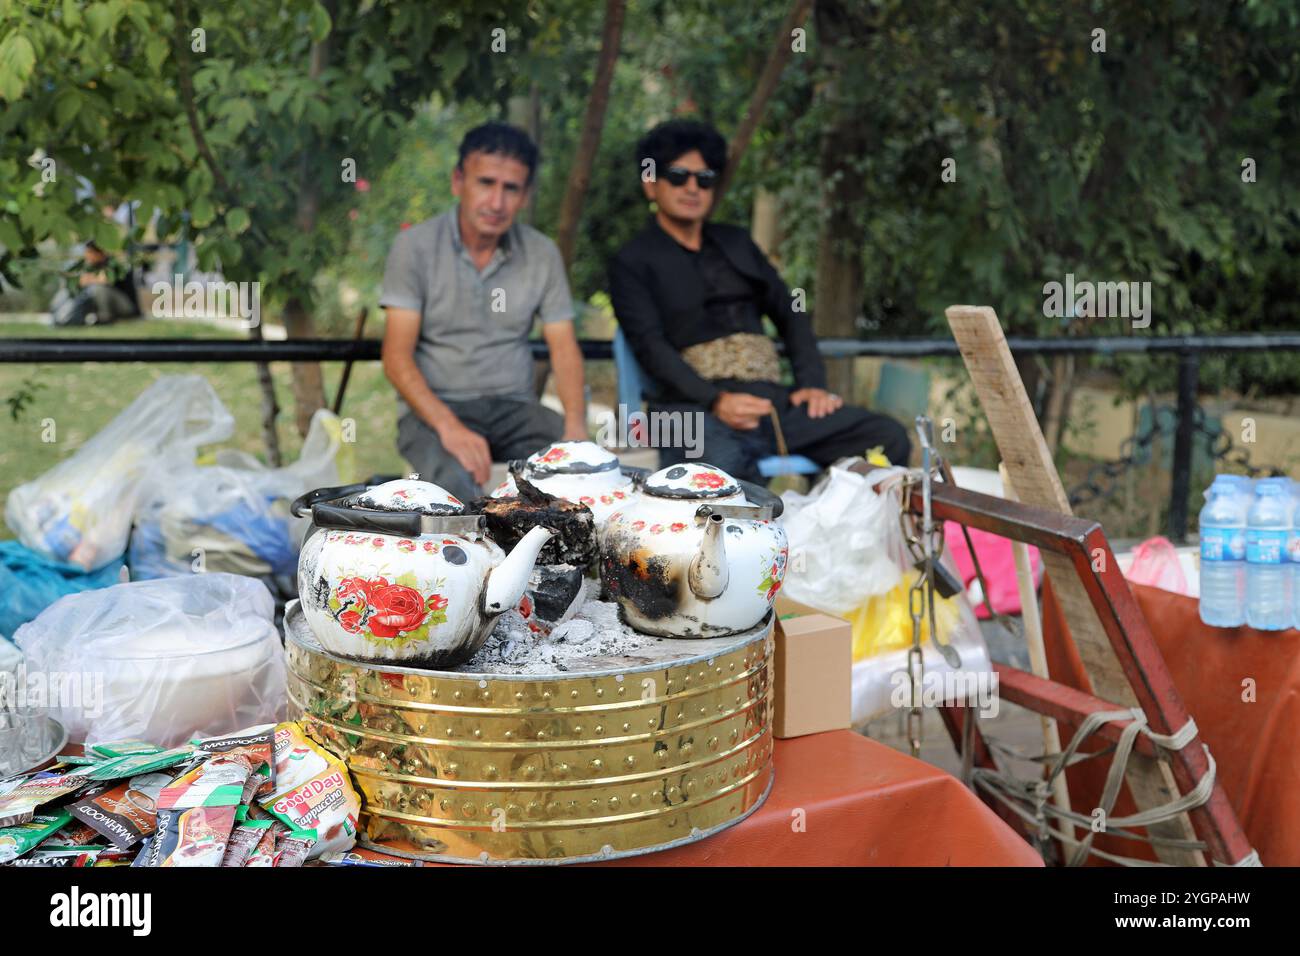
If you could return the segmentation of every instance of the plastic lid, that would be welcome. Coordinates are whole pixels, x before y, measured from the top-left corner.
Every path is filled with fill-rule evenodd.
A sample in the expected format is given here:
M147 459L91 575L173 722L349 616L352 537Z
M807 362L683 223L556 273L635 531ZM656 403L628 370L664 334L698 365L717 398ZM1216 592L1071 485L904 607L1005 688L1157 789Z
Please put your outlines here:
M530 456L526 461L527 473L533 477L545 477L553 475L578 475L609 472L619 470L620 460L610 452L593 442L574 440L555 442Z
M709 463L673 465L654 473L646 478L643 486L646 493L661 497L689 499L705 499L726 497L741 492L740 486L733 477Z
M417 512L432 515L460 514L464 512L464 503L438 485L420 480L416 476L390 481L361 492L352 499L352 504L364 508L382 511Z

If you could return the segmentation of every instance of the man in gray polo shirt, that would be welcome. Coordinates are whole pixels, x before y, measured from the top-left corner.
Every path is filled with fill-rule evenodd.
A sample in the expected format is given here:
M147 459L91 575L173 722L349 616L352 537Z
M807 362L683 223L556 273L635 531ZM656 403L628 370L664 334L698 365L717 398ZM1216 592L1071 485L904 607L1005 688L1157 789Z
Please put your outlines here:
M574 328L572 302L560 253L552 240L514 218L526 201L538 161L538 149L523 131L498 122L472 129L462 141L451 183L457 206L398 234L388 257L380 302L388 316L383 346L383 369L399 394L398 448L420 475L465 500L480 494L492 462L524 457L555 440L587 438L582 357ZM539 404L533 392L533 363L527 337L540 316L564 417Z

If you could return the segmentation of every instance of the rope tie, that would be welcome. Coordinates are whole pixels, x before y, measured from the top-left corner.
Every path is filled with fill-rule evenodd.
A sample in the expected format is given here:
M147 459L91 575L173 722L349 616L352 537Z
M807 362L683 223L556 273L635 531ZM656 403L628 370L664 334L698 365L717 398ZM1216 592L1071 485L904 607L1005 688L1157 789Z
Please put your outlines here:
M1172 819L1206 803L1213 792L1218 768L1208 747L1202 744L1208 767L1192 789L1168 802L1124 817L1110 816L1118 797L1126 769L1139 735L1145 735L1157 747L1168 752L1180 751L1198 737L1198 727L1190 716L1184 725L1169 735L1153 731L1140 707L1110 711L1097 711L1086 716L1067 746L1058 754L1029 756L986 737L991 750L1014 758L1048 765L1047 780L1022 781L1009 774L987 768L976 768L972 777L975 785L1003 803L1035 828L1041 841L1053 836L1075 848L1066 865L1079 866L1090 855L1128 866L1158 866L1164 864L1111 854L1092 847L1094 817L1060 809L1048 801L1056 777L1077 763L1114 752L1099 803L1105 819L1105 834L1173 848L1204 851L1208 848L1203 841L1172 839L1133 833L1131 828L1143 828ZM1097 752L1080 752L1081 746L1105 724L1121 720L1130 721L1122 730L1118 742ZM1078 825L1088 833L1082 841L1050 824L1048 817ZM1212 861L1219 866L1261 866L1255 850L1233 865Z

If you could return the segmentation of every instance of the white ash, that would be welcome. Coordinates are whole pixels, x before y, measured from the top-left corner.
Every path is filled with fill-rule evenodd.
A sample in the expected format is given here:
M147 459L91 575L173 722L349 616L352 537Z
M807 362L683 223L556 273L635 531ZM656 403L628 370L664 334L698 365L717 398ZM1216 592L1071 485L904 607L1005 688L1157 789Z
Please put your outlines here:
M516 609L502 614L485 643L472 659L453 669L468 672L515 674L543 674L585 669L583 664L594 659L636 656L650 646L663 643L665 639L637 632L620 620L617 603L589 600L583 604L571 618L555 626L546 637L530 630Z

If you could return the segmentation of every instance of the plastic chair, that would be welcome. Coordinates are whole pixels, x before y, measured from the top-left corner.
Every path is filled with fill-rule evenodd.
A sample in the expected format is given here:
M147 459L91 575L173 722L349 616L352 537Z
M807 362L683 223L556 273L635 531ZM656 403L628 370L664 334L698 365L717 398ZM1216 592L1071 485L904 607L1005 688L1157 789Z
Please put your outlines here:
M643 382L647 377L641 368L620 327L616 329L612 343L612 350L616 367L618 403L626 409L625 415L643 408ZM759 474L766 479L784 475L811 475L821 471L821 467L804 455L773 456L762 457L756 464Z
M905 423L913 421L917 415L925 414L929 405L930 373L926 370L886 361L881 368L880 377L872 404L872 410L889 414Z

